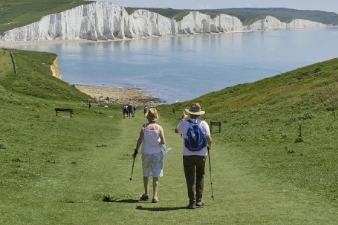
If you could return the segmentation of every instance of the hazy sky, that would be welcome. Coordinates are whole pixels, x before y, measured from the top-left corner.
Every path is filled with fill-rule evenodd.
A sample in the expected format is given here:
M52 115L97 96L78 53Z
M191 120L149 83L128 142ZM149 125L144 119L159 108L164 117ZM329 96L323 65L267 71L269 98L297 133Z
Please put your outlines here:
M142 7L163 8L186 9L205 9L228 8L241 8L245 7L262 8L274 8L279 7L296 9L303 10L319 10L338 13L338 0L97 0L102 1L111 2L124 7Z

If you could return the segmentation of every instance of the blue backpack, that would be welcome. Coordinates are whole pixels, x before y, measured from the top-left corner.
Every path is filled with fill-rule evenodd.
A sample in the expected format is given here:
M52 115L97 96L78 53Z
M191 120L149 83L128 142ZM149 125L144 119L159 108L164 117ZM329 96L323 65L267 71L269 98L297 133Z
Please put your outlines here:
M189 119L188 121L190 124L190 126L187 132L185 140L185 146L188 150L193 151L199 151L206 147L207 143L206 138L204 134L200 128L199 125L201 122L201 120L196 119L196 121L194 123L193 121Z

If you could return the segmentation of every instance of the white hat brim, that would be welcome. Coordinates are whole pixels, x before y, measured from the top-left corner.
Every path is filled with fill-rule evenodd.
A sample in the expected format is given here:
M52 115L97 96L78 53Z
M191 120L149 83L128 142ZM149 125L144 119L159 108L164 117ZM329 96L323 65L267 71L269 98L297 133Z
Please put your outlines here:
M186 112L192 115L204 115L205 113L205 111L194 112L189 110L190 109L185 109Z

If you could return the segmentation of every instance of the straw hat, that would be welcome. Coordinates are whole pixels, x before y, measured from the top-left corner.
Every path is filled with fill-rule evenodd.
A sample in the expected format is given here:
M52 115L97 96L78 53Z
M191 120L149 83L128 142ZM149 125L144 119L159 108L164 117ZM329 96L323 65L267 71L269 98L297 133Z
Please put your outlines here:
M201 107L199 103L193 103L190 108L191 109L185 109L186 112L192 115L201 115L205 114L205 111L201 111Z
M146 118L150 121L154 121L158 120L160 116L158 112L155 108L152 108L148 109L148 110L146 114Z

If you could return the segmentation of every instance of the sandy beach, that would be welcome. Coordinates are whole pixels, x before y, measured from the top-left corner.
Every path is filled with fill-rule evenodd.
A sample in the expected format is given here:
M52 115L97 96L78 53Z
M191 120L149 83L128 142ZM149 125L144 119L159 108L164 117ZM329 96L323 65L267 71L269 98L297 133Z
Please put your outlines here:
M124 88L118 87L107 87L101 86L79 85L74 85L78 90L89 95L94 99L100 101L104 101L116 104L125 104L129 103L140 106L145 105L156 105L164 102L158 98L155 98L149 95L143 90L139 88L123 87Z

